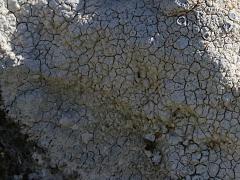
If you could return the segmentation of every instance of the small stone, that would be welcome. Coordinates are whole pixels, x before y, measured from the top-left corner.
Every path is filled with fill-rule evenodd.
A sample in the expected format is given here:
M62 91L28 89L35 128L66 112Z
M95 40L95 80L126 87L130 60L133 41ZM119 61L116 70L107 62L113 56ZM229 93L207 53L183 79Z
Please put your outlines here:
M149 142L154 142L156 138L155 135L151 134L148 134L144 136L144 140L151 141Z
M182 50L186 48L187 47L189 43L189 39L187 37L183 37L183 36L179 38L174 44L174 48Z
M160 164L162 158L159 152L158 152L154 154L152 158L152 161L155 165Z

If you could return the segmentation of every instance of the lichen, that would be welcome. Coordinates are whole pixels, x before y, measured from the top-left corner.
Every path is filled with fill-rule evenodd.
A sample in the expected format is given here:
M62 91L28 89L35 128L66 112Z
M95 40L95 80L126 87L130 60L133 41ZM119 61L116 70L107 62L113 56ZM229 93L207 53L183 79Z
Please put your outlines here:
M8 116L20 124L21 131L43 148L51 161L50 165L61 170L63 174L79 179L198 179L216 178L221 179L240 179L239 142L240 101L239 86L239 48L240 34L239 15L240 3L235 0L132 0L128 1L92 0L87 1L69 0L0 0L0 78L4 107L8 112Z

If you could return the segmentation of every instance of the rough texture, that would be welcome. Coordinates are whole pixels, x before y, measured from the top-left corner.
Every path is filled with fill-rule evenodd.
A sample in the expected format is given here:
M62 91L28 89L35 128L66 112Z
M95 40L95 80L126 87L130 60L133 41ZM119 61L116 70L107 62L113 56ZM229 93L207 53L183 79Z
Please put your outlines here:
M60 170L49 167L49 159L45 155L44 151L41 148L37 147L35 143L28 141L27 135L21 134L18 125L11 120L7 117L5 112L1 108L0 113L0 180L29 180L50 179L55 180L53 179L59 180L66 179L71 180L71 178L76 178L73 176L66 176L62 174ZM0 105L2 107L1 95L0 97Z
M240 120L239 75L240 5L237 0L90 0L7 0L0 0L0 35L1 83L5 109L9 111L7 115L20 122L22 131L46 150L51 160L51 166L59 168L66 174L75 174L78 179L185 179L240 179Z

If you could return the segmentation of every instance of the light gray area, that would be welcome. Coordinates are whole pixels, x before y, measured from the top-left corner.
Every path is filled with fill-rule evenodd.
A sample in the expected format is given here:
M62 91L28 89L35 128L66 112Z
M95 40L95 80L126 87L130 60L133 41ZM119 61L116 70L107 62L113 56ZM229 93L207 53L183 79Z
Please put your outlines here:
M236 0L96 0L0 0L0 36L1 84L5 107L11 117L20 123L23 132L26 133L42 147L46 149L52 166L60 169L66 174L77 174L78 179L137 179L240 179L240 113L239 83L240 69L239 63L240 19L240 3Z

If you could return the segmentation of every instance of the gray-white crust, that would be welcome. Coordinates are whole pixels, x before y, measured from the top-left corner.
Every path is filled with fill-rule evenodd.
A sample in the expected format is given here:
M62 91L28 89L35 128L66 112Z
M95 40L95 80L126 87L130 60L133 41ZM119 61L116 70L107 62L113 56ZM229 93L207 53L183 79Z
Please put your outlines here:
M87 0L0 0L0 55L2 96L9 116L20 123L23 132L27 134L41 146L46 149L51 161L51 166L60 168L65 174L77 174L78 179L201 179L240 179L240 118L239 77L240 3L236 0Z

